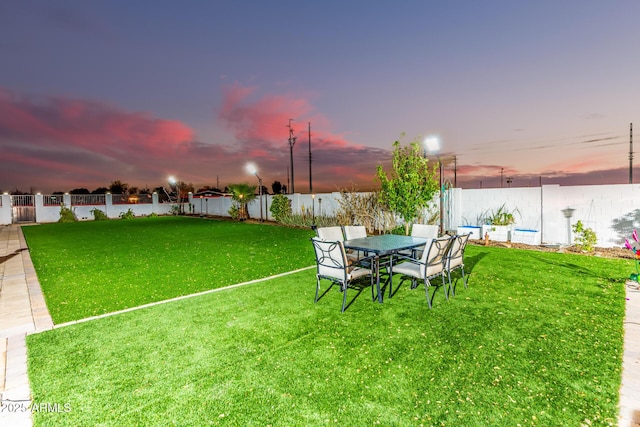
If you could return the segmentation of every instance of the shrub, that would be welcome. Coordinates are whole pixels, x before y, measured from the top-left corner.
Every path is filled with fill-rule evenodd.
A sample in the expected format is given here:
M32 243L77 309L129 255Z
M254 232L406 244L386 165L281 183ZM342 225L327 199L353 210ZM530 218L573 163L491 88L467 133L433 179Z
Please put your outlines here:
M572 229L575 234L575 246L580 250L590 252L594 251L597 242L597 238L596 234L593 229L584 227L583 223L579 220L577 223L572 226Z
M379 192L362 193L358 192L357 187L350 190L344 189L340 190L339 208L336 212L336 217L341 225L364 225L369 233L377 231L387 231L395 228L397 224L394 214L380 202L380 197Z
M271 205L269 209L273 217L276 221L280 222L286 217L291 216L292 212L291 204L291 200L282 194L278 194L273 197Z
M279 222L284 225L299 227L318 227L339 226L340 224L337 218L326 215L314 215L312 209L302 206L301 209L301 214L294 214L290 213L285 215L280 218Z
M240 215L240 210L239 205L234 203L230 208L228 212L232 219L236 220L239 219Z
M63 204L61 204L60 213L60 218L57 222L62 223L76 222L78 221L76 216L74 212L69 208L68 208Z
M513 225L516 221L515 215L520 213L517 208L512 211L507 210L505 204L504 204L495 211L490 211L485 214L485 220L483 223L494 225L502 226Z
M128 212L121 212L119 216L122 219L132 219L135 217L134 213L130 207L127 211Z
M103 211L96 208L95 208L90 211L93 215L94 216L94 220L98 221L101 220L108 220L108 217Z

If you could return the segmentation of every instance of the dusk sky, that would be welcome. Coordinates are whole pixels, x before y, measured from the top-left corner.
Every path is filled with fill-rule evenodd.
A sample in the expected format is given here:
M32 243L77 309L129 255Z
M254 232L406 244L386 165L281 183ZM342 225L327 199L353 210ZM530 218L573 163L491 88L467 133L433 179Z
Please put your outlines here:
M438 134L443 153L457 157L457 185L464 188L500 187L502 177L513 176L512 186L591 184L628 183L629 174L629 126L636 120L640 136L640 1L525 1L278 1L8 0L0 4L0 191L33 190L45 193L83 187L93 190L119 180L138 187L167 186L168 175L197 187L257 182L245 169L246 162L254 162L266 187L277 180L286 185L289 162L288 121L295 128L294 175L296 192L309 192L308 122L311 126L313 192L334 191L341 188L375 189L375 166L389 163L393 142L405 134L402 143ZM446 177L453 180L453 165L446 165ZM635 168L633 182L640 182L640 169Z

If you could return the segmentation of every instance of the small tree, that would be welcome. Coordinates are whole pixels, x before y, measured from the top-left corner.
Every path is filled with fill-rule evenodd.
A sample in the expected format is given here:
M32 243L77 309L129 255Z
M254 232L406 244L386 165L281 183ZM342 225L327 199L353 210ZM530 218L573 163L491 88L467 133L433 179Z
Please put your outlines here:
M581 220L579 220L571 227L576 236L575 239L575 246L580 250L588 252L593 252L597 243L597 236L593 229L585 227Z
M438 182L436 178L437 164L430 168L427 159L422 155L419 143L415 141L411 142L409 146L401 146L400 141L395 141L393 145L392 170L389 178L381 165L377 165L377 178L381 184L380 201L386 205L390 210L402 218L405 223L405 234L409 235L409 226L429 204L438 189Z
M239 210L239 219L246 219L248 216L246 205L257 197L255 193L257 186L244 183L238 184L231 184L227 187L232 194L232 200L236 202L238 206Z

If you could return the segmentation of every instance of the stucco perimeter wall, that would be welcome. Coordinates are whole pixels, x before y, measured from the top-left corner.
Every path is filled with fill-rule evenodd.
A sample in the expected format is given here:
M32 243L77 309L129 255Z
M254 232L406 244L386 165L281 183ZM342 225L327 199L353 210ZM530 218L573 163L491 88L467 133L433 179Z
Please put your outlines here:
M551 235L566 233L567 227L567 220L562 213L562 209L569 208L575 209L570 221L573 225L580 219L585 226L594 230L598 238L597 246L604 247L622 246L625 238L630 238L634 227L639 225L640 216L636 212L640 207L640 184L621 184L619 185L585 186L562 187L558 186L543 186L544 192L544 206L543 213L545 234Z
M640 228L640 184L618 184L612 185L570 186L546 185L540 187L485 189L455 189L447 190L444 209L444 229L455 230L462 225L483 225L477 222L489 212L496 211L502 207L507 211L515 213L516 223L514 227L540 231L542 244L571 244L575 237L569 228L580 219L586 227L594 229L598 239L597 246L604 247L621 246L636 227ZM327 193L287 195L291 199L293 212L300 213L303 209L316 214L333 215L339 207L340 192ZM72 208L81 219L91 219L90 209L107 209L107 215L113 218L130 208L138 215L147 215L154 212L161 215L169 213L172 205L159 203L155 194L153 204L121 205L111 204L108 196L106 206L73 206ZM208 198L200 199L190 197L191 211L185 203L185 212L208 215L227 216L233 202L230 197ZM42 206L41 197L36 197L37 222L53 222L59 219L59 206ZM0 201L0 224L10 224L12 220L11 199L5 193ZM263 195L262 200L262 211L264 219L272 219L269 210L273 199L272 195ZM251 218L260 218L260 203L258 198L248 205ZM575 209L568 221L562 211L567 208ZM433 203L440 203L437 195Z
M170 203L160 203L157 194L152 194L152 203L136 204L116 204L112 203L112 194L105 194L105 204L89 205L73 205L71 202L71 197L68 193L62 196L62 203L71 209L79 220L94 220L92 209L100 210L110 218L114 219L119 217L130 209L135 216L147 216L152 214L163 215L171 214L174 204ZM46 223L57 222L60 218L60 205L46 205L44 202L45 196L41 194L37 194L33 196L33 203L32 207L35 213L35 221L39 223ZM2 194L0 200L0 225L7 225L18 221L14 217L11 196L7 194Z
M585 227L593 229L598 237L597 246L604 247L621 246L630 235L635 226L640 226L640 184L619 184L615 185L578 186L562 187L558 185L545 185L541 187L490 189L452 189L452 227L446 227L453 229L459 225L479 225L478 220L488 211L494 211L504 206L507 211L515 212L516 222L514 228L540 230L542 243L565 245L574 242L575 236L571 231L571 226L581 219ZM568 208L574 209L571 218L567 219L562 211Z

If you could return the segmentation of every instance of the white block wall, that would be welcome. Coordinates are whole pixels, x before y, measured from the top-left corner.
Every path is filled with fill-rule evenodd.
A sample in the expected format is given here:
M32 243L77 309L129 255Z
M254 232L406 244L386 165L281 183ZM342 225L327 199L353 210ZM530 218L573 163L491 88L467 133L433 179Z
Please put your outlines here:
M575 238L569 228L580 219L586 227L594 230L598 238L597 246L604 247L622 246L625 238L629 238L634 228L640 228L640 184L619 184L615 185L574 186L545 185L540 187L489 189L448 189L445 226L446 230L455 230L462 225L477 225L478 218L483 217L489 211L497 211L503 204L508 212L517 211L515 228L539 230L542 244L571 244ZM80 218L93 218L89 211L94 208L106 209L109 217L116 218L130 207L138 215L147 215L153 212L161 215L170 213L172 204L159 204L155 194L153 204L112 205L109 196L106 206L78 206L72 207ZM332 215L339 207L340 192L316 194L314 199L308 194L287 195L292 201L293 213L299 213L303 206L310 211L314 205L316 214ZM194 214L227 216L232 203L231 197L200 199L190 197ZM41 222L56 222L59 217L59 207L42 206L42 195L36 208L36 221ZM0 210L0 224L9 224L13 221L10 195L2 195ZM273 196L263 195L263 216L272 220L269 210ZM257 199L248 205L251 218L260 218L260 206ZM569 224L561 211L566 208L575 209ZM437 195L433 203L440 202ZM69 202L65 194L65 205ZM190 212L187 205L184 212Z

